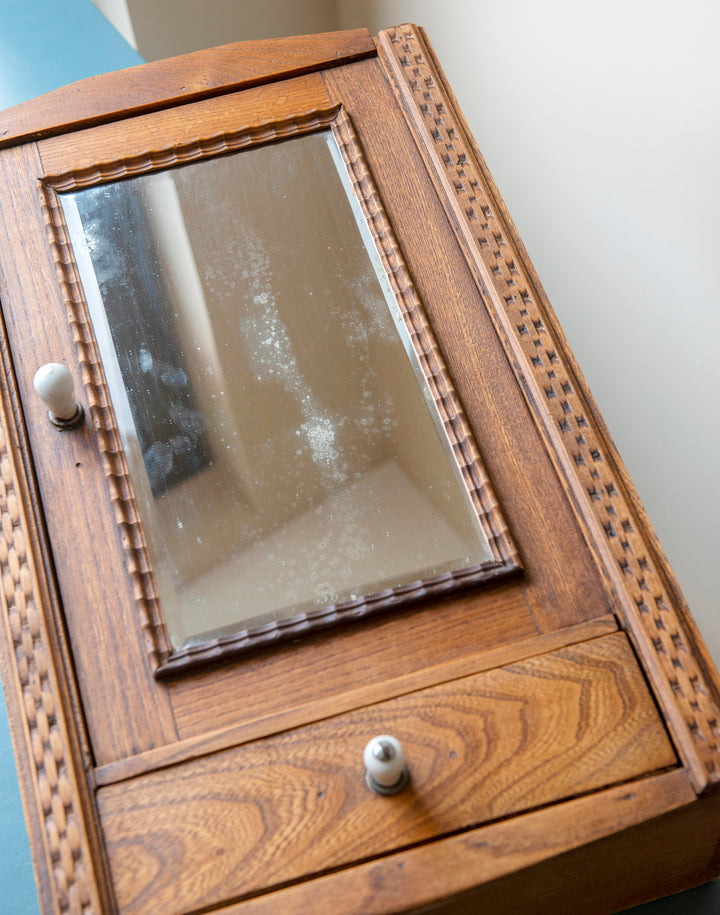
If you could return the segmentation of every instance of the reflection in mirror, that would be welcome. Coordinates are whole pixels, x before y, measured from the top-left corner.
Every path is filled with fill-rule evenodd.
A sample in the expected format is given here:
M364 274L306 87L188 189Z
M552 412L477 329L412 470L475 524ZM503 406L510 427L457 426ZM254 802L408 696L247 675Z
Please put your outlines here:
M123 441L171 641L176 649L417 581L488 563L492 556L351 187L332 132L322 131L62 195L63 208Z

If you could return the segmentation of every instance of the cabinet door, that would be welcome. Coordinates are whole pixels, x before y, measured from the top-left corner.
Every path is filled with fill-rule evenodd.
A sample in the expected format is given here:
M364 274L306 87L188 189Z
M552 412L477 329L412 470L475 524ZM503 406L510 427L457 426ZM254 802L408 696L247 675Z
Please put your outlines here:
M16 347L31 339L35 362L65 361L72 369L88 418L84 428L59 433L48 423L44 404L28 398L29 431L93 753L100 765L232 723L291 709L333 699L368 682L357 674L360 658L372 658L369 675L376 683L511 641L605 617L612 608L550 462L542 453L520 390L434 191L376 59L340 68L331 79L312 74L43 141L22 151L38 158L49 245L61 283L49 279L43 310L17 315ZM556 510L538 512L538 478L551 495ZM408 645L401 657L386 648L387 633ZM37 345L37 322L50 337L43 354ZM400 178L414 161L417 173L409 187ZM517 413L500 415L511 397Z

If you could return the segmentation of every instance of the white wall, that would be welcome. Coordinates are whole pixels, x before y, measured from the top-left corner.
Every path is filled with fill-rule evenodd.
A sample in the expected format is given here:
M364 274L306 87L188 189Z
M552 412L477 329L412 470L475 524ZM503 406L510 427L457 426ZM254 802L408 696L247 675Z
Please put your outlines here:
M720 6L715 0L605 0L601 5L569 0L486 0L364 2L339 0L339 27L368 26L372 31L409 20L425 27L497 182L717 663L720 659L720 620L717 577L720 518L718 391L720 387L720 300L717 267L720 244L720 66L717 52Z

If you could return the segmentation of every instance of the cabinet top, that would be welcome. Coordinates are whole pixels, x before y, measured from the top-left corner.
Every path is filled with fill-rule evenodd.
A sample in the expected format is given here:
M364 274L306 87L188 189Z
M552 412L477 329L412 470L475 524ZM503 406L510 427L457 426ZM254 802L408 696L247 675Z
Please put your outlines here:
M375 55L375 43L366 28L297 37L241 42L104 74L73 83L0 112L0 148L36 139L87 127L111 119L127 117L309 72L338 66Z

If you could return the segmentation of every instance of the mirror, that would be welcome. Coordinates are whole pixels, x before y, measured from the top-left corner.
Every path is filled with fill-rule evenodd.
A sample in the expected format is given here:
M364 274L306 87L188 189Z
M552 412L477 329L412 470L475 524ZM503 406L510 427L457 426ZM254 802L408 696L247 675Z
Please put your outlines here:
M332 130L322 131L61 194L62 205L126 455L170 638L175 650L241 631L253 631L326 608L347 605L395 589L492 562L493 556L353 189Z

